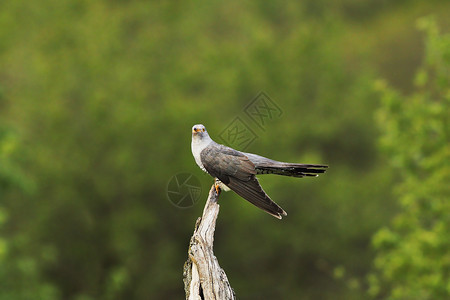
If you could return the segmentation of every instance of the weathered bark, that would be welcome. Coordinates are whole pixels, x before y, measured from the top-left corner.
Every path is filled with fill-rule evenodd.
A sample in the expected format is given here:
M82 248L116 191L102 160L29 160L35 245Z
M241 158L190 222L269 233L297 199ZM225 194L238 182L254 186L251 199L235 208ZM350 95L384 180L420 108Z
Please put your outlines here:
M219 211L218 196L213 185L209 193L203 213L202 217L197 219L193 235L191 239L188 254L188 258L183 269L183 279L185 287L186 299L191 300L208 299L236 299L234 292L229 283L226 275L224 271L219 265L218 261L213 252L213 244L216 221Z

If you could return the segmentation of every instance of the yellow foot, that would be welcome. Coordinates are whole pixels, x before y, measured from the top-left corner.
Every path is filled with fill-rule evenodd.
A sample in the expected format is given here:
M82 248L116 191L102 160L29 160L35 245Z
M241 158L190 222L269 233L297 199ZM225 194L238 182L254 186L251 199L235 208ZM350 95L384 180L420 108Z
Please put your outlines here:
M220 186L218 185L220 184L215 183L214 186L215 186L216 194L219 195L221 190Z

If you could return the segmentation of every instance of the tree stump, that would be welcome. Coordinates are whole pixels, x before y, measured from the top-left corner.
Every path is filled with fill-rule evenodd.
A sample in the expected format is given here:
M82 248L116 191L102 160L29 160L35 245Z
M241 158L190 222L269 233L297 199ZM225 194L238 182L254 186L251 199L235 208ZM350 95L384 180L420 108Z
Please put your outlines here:
M213 184L209 194L203 213L202 217L197 219L193 235L191 238L188 253L188 258L183 269L183 279L185 288L186 300L213 299L236 299L234 292L229 283L226 275L224 271L219 265L218 261L213 252L213 246L215 226L219 211L219 204L217 203L220 192L217 193Z

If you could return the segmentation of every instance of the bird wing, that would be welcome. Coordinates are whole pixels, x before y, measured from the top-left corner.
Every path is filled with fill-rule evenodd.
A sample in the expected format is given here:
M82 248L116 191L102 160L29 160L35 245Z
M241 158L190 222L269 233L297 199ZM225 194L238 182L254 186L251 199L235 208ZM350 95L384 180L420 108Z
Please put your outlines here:
M239 195L254 205L262 209L268 213L280 219L283 215L287 215L283 209L270 199L270 198L264 191L255 176L257 173L255 166L248 158L248 157L240 152L226 146L214 144L207 147L199 154L203 165L210 175L217 178L223 183Z
M288 214L268 196L262 188L255 176L253 175L249 181L244 181L237 179L233 177L230 177L230 182L226 185L234 191L239 195L254 205L265 211L275 217L279 219Z

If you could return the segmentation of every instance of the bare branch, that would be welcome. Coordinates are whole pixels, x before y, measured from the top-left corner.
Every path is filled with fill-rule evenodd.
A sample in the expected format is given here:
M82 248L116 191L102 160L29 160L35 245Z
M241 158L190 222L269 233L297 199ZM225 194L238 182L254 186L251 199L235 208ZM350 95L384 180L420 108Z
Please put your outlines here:
M219 212L218 195L213 184L209 194L203 213L202 217L197 219L193 235L191 239L188 254L188 259L184 265L183 274L183 279L185 286L186 299L190 300L209 299L236 299L234 292L229 283L226 275L224 271L219 265L218 261L213 252L214 233L215 229L216 221Z

